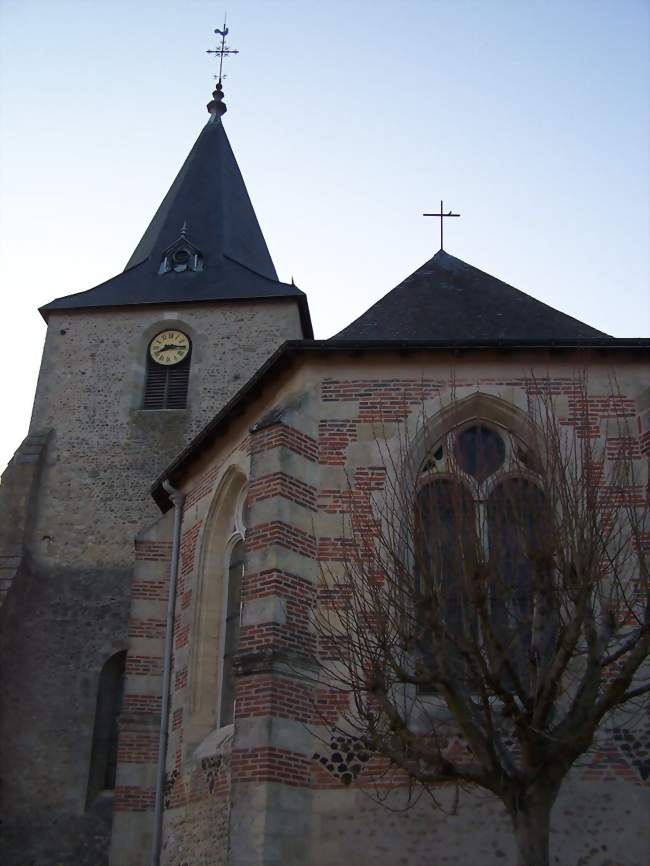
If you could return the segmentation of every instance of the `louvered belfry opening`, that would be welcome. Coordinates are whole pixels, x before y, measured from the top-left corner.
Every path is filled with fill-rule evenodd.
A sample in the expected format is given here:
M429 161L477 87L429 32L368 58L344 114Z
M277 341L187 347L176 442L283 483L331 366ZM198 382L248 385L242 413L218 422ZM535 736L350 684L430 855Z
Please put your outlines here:
M191 359L191 345L190 350L184 359L175 365L164 365L156 363L147 351L147 363L143 405L143 410L186 409Z

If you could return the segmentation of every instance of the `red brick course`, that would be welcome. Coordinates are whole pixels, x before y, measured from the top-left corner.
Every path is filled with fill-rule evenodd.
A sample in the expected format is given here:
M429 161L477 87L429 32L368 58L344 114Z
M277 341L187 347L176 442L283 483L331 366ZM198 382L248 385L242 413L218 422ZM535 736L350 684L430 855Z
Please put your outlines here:
M129 764L156 764L158 757L159 735L157 731L127 731L122 728L120 732L118 751L118 762Z
M237 697L236 708L237 718L264 716L271 716L295 720L307 723L313 720L313 708L309 688L297 679L276 674L258 674L239 677L237 684Z
M128 633L130 637L156 638L164 638L165 632L165 625L164 620L148 618L136 618L132 617L129 621L128 628Z
M135 545L135 557L137 561L168 561L171 557L171 542L136 540Z
M327 379L323 381L321 392L323 402L358 402L359 410L358 419L361 423L403 420L413 408L422 405L423 401L437 397L446 383L427 379L416 380L395 378L382 380L369 379L363 380L337 380Z
M309 605L314 593L314 589L309 581L301 577L282 570L274 569L269 569L256 573L245 573L242 589L242 597L244 601L271 595L279 595L286 598L303 599L305 605Z
M639 439L640 445L640 449L643 455L650 456L650 429L641 434Z
M135 656L128 654L126 662L126 674L130 676L149 675L157 675L162 674L163 665L162 662L162 657L150 656Z
M357 441L357 422L348 420L325 420L319 422L318 432L319 458L320 465L345 466L347 449L350 443Z
M177 616L175 624L174 633L175 638L174 642L174 646L176 650L180 649L188 645L190 626L188 623L182 624Z
M318 460L318 444L313 438L282 422L279 422L252 432L250 440L250 453L253 454L274 448L283 447L314 462Z
M255 574L246 574L242 586L242 602L248 602L258 598L277 596L284 601L287 621L283 624L271 623L243 626L240 635L240 652L277 646L304 654L311 654L315 651L314 635L310 628L309 612L315 600L315 590L309 581L280 570L271 569Z
M275 544L313 559L316 557L317 545L314 536L288 524L282 521L273 521L252 526L246 533L246 548L247 552L257 551Z
M166 601L168 592L168 580L135 580L132 584L131 597L134 599L158 601Z
M308 786L310 778L311 760L302 755L286 750L269 747L232 751L232 766L233 778L240 782L280 782L290 786Z
M276 472L258 478L250 484L248 492L248 506L275 497L281 497L312 511L316 511L316 488L293 477L283 472Z
M642 454L640 438L628 436L622 436L620 437L611 437L607 439L606 446L606 458L609 460L633 460L641 458Z
M199 521L184 531L181 538L180 551L180 578L184 577L191 572L194 567L195 561L197 543L201 528L203 522ZM176 591L180 595L184 590L184 584L180 580Z
M180 689L186 688L188 681L188 671L187 667L185 667L175 673L174 683L174 687L175 691L182 690Z
M160 712L161 706L161 699L160 695L144 694L126 693L123 698L122 709L125 714L137 712L137 713L156 714Z
M214 483L220 472L224 462L220 462L208 470L205 474L200 477L195 485L187 495L184 504L184 508L188 509L205 496L213 491Z
M155 798L155 790L152 788L144 788L132 786L116 786L114 796L114 809L117 811L135 811L133 812L147 811L153 809Z

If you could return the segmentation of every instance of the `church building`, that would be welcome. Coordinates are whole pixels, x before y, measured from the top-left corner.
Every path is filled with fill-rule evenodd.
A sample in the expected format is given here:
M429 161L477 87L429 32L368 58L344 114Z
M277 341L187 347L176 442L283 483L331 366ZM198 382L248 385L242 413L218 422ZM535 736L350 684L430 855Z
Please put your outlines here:
M383 489L377 430L387 442L413 427L423 413L434 440L477 424L505 431L522 430L536 376L550 382L558 416L576 424L576 371L588 371L588 413L593 436L607 442L622 417L635 433L635 462L646 479L650 442L649 340L611 338L441 250L333 338L315 341L306 294L277 275L222 122L225 106L219 83L204 128L122 273L87 291L55 299L41 308L47 332L29 432L2 476L0 538L0 862L5 866L282 866L495 864L516 862L509 820L494 800L471 792L435 811L425 797L404 811L399 789L388 811L367 790L373 759L361 741L341 735L339 721L347 696L314 683L311 666L320 649L311 611L332 600L325 574L341 567L349 551L343 526L355 493ZM647 851L649 722L632 749L612 735L571 774L553 812L552 863L641 864ZM454 413L444 412L454 391Z

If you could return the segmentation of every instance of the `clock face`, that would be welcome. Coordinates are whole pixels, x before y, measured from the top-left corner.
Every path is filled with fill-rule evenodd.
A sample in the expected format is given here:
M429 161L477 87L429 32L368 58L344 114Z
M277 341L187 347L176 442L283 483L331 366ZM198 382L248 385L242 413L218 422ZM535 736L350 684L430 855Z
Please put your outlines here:
M151 358L157 363L164 365L173 365L178 363L186 357L189 351L190 345L189 339L183 332L176 330L167 330L156 335L151 342L149 350Z

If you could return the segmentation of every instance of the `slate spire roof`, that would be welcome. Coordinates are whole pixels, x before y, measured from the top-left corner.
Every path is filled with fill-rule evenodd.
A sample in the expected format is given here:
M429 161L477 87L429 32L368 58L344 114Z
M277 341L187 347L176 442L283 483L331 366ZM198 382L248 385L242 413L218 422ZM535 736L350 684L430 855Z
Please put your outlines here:
M533 298L521 291L441 250L433 257L344 329L333 337L332 341L349 340L399 341L408 342L447 341L452 342L514 340L584 340L606 337L607 335Z
M204 127L181 169L128 262L124 272L87 291L58 298L40 309L45 318L51 310L151 304L165 304L225 300L295 298L299 305L305 337L313 336L306 297L295 285L279 282L278 277L218 111L211 111L211 118ZM191 267L173 263L173 251L187 250Z

